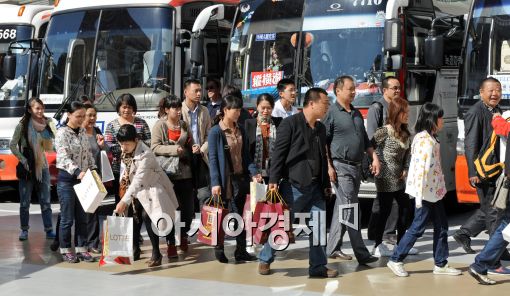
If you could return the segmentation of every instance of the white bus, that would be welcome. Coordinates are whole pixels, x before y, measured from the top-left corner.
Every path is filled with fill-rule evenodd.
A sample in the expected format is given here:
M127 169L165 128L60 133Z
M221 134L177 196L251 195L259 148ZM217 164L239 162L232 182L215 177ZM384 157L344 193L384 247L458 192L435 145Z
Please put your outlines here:
M41 59L38 92L49 112L55 112L67 101L76 99L83 95L95 99L95 106L99 109L98 124L100 128L104 128L108 122L116 118L115 101L118 96L124 93L130 93L136 98L138 107L137 115L147 121L151 127L157 119L157 106L160 99L170 94L182 95L181 87L184 81L192 76L192 69L190 59L190 40L194 23L200 21L201 26L196 27L195 37L199 33L204 37L206 64L201 66L203 75L222 76L223 66L227 43L221 44L221 40L227 40L232 25L226 19L233 17L237 1L227 0L212 1L158 0L113 0L107 1L95 0L85 1L61 0L56 3L48 27ZM204 19L198 17L200 12L215 3L225 4L219 9L208 9Z
M33 43L44 36L49 18L53 7L44 5L19 5L0 4L1 17L0 22L0 182L16 180L15 168L18 162L16 158L10 153L9 143L16 126L24 112L27 99L35 95L38 51L33 50ZM10 47L12 51L11 61L16 63L16 70L13 79L8 79L4 74L3 64Z
M353 103L365 114L373 101L381 98L380 83L383 77L391 75L398 77L402 86L402 95L409 101L411 110L410 121L412 127L420 107L426 102L437 103L445 108L445 128L440 135L443 165L447 187L453 198L455 191L455 180L454 171L456 155L457 129L457 102L456 93L463 27L463 17L450 17L439 11L432 0L305 0L283 1L261 0L242 0L238 7L229 49L225 80L241 88L246 103L253 105L258 94L268 92L277 95L276 84L283 77L293 79L299 89L298 102L302 102L303 94L311 87L321 87L327 90L334 101L333 82L340 75L352 75L357 83L357 95ZM425 64L425 42L434 20L439 17L446 17L436 21L434 29L440 34L445 34L445 58L439 67L431 67ZM375 186L363 186L359 197L374 197Z

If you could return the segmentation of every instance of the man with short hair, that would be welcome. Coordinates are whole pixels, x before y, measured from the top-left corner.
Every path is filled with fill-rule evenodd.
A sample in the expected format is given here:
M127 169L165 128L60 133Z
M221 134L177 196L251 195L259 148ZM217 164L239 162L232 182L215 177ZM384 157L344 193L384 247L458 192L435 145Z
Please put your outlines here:
M326 127L328 150L328 173L331 182L335 184L336 198L327 246L327 253L331 258L342 257L335 254L340 251L341 243L342 228L346 227L349 235L351 244L359 264L367 264L377 261L378 257L373 257L367 249L362 238L359 220L358 194L360 185L361 163L364 151L374 158L372 165L372 171L375 175L379 175L380 164L377 156L368 139L364 124L364 120L359 110L355 109L352 103L356 94L355 82L351 76L342 76L335 79L334 90L336 97L336 101L323 121ZM341 221L338 213L344 214ZM343 225L347 222L351 225Z
M309 211L313 220L320 216L319 211L325 211L325 196L330 194L330 184L327 171L326 135L325 126L318 120L324 117L329 107L327 92L320 88L311 88L305 93L303 112L290 116L281 122L277 131L276 140L271 161L268 190L279 190L290 205L293 214L303 211ZM320 231L315 227L309 237L309 277L333 278L339 275L337 271L326 267L327 259L324 246L314 245L314 236L320 242ZM259 274L264 275L270 274L270 265L274 260L275 250L271 248L270 244L266 243L259 255ZM308 221L308 225L319 225L326 221Z
M296 100L296 95L297 93L296 86L293 80L285 78L279 81L277 85L277 90L279 94L280 99L276 102L272 114L273 117L278 117L285 118L295 114L298 112L297 107L293 106Z
M215 78L208 81L206 89L208 102L207 105L207 109L208 109L211 120L213 120L219 113L220 108L222 99L221 90L221 84L219 80Z
M204 106L200 105L200 100L202 96L202 89L200 80L191 79L184 82L184 100L182 106L182 118L187 124L191 132L192 137L191 141L193 157L191 159L191 165L193 172L193 180L194 200L196 197L199 205L210 196L208 162L208 133L211 126L211 121L208 109Z
M371 141L376 130L384 125L385 125L388 114L389 104L393 99L400 96L401 88L399 80L394 76L386 76L381 83L381 88L383 96L377 100L373 102L369 108L367 118L367 134L370 141ZM395 232L397 223L398 213L398 206L394 199L391 212L388 218L384 232L386 241L392 244L396 244L396 240L392 234ZM368 239L375 240L374 234L376 230L380 209L378 197L373 202L372 210L368 226ZM374 249L373 254L377 256L381 255L378 249Z
M461 227L453 236L453 237L463 248L466 253L476 253L471 247L471 237L475 237L484 230L488 230L491 237L499 224L497 209L493 208L491 204L496 188L496 178L485 180L480 179L474 164L475 160L480 153L484 143L490 139L493 131L491 123L494 113L501 113L500 104L502 92L501 83L496 79L491 76L482 80L479 93L480 100L473 105L466 113L464 117L465 144L465 153L468 169L469 182L475 186L480 202L480 207ZM497 262L494 262L494 266L489 267L489 273L496 274L510 274L510 269L503 267L498 258ZM495 156L499 161L499 138L497 138L495 148ZM510 256L505 249L502 256L502 260L508 260Z

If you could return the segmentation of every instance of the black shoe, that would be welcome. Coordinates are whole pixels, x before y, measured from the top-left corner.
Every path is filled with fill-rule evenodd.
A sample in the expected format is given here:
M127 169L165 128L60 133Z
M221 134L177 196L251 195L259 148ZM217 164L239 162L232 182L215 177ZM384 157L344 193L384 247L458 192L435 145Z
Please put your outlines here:
M224 249L220 248L215 248L215 251L214 249L216 259L221 263L228 263L228 259L225 255L224 253Z
M373 263L379 260L379 258L374 256L371 256L366 259L362 261L358 262L361 265L366 265L372 263Z
M236 262L240 262L253 261L257 260L257 257L250 254L246 251L245 247L241 248L243 249L236 249L235 254L234 252L235 260Z
M464 250L467 254L474 254L477 252L473 250L470 245L471 244L471 240L467 235L459 233L456 232L453 236L453 237L457 243L461 245Z
M510 261L510 254L508 250L506 248L505 250L502 255L501 254L500 260L509 261Z
M472 268L469 268L468 270L469 274L477 280L480 284L485 285L493 285L497 282L487 277L487 275L484 275L477 272Z
M137 248L139 249L135 249L133 252L133 260L136 261L140 259L141 253L141 249Z
M326 268L320 272L316 273L309 273L309 277L312 278L336 278L338 275L338 271L333 269Z
M51 245L50 244L50 249L54 252L56 252L59 248L59 241L53 241Z

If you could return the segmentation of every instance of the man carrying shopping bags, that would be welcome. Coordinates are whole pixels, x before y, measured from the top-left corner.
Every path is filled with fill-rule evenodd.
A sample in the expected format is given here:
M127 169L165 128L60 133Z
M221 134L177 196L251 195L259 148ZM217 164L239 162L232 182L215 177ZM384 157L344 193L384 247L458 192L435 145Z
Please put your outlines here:
M317 212L325 211L325 202L324 197L326 193L330 194L330 184L327 171L326 152L326 133L324 125L319 121L327 113L329 106L329 101L326 91L320 88L311 88L306 92L303 107L303 112L293 115L283 120L277 131L276 141L272 157L268 190L279 190L287 201L294 214L303 211L309 211L313 217L318 217ZM309 273L310 277L332 278L338 275L337 271L326 267L327 259L324 246L314 244L314 239L319 235L318 231L310 233L309 240L310 244L309 251L310 260ZM270 271L270 265L274 260L275 251L267 241L259 255L260 262L258 270L261 275L268 275ZM325 223L325 221L313 221L313 223ZM277 186L282 177L282 182ZM312 221L308 221L311 226Z

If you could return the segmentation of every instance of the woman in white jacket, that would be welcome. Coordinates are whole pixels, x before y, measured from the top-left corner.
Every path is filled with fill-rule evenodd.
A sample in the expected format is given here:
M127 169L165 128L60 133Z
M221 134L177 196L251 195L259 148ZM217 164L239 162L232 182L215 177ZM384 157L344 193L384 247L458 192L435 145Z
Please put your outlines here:
M394 252L387 264L394 274L401 277L407 277L408 273L404 269L403 262L409 251L414 245L417 239L423 235L429 217L431 217L434 225L433 252L435 265L433 270L433 274L446 275L460 275L461 271L449 266L447 260L449 255L448 242L448 223L442 199L446 193L444 178L441 167L440 146L437 135L443 126L443 110L437 105L427 102L421 109L415 127L416 134L413 140L411 148L411 158L405 192L415 198L416 204L415 215L412 224L395 248Z

